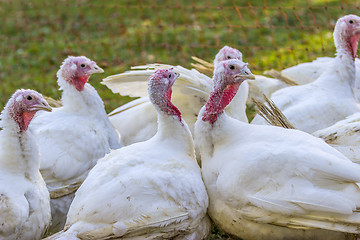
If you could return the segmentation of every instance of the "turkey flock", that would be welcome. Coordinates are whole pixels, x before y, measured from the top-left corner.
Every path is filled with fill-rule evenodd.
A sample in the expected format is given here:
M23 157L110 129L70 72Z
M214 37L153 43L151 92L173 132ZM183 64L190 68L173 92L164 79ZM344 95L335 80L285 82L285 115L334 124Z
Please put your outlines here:
M52 108L41 94L33 90L18 89L8 101L0 116L0 240L35 240L39 239L58 240L158 239L193 240L209 239L213 223L225 232L244 240L333 239L360 239L360 101L360 63L356 53L360 36L360 16L347 15L338 19L333 34L336 51L336 58L324 57L283 70L276 79L252 74L240 51L227 46L220 49L212 64L201 66L213 75L212 79L197 70L157 63L133 67L130 71L107 77L102 82L115 93L139 97L106 115L103 102L94 87L87 83L92 74L105 72L95 62L83 56L65 58L57 74L57 82L62 91L61 106ZM261 98L263 93L270 98L296 129L288 129L270 125L258 114L249 124L246 112L246 104L251 104L253 98ZM288 78L292 84L281 80Z

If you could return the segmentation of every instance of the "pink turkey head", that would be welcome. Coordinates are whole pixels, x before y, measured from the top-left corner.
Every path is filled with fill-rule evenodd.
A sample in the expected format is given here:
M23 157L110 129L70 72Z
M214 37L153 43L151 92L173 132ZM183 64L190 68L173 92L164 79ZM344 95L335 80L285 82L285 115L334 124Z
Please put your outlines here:
M225 108L231 101L236 94L240 85L244 80L249 79L255 79L248 67L246 63L236 59L221 61L218 66L215 70L213 81L214 81L214 89L211 93L209 98L205 106L205 112L202 119L204 121L208 121L213 125L217 119L219 114L223 112Z
M94 73L100 73L104 72L95 62L83 56L73 57L75 56L69 56L69 57L65 59L58 73L66 81L70 84L74 86L78 91L82 91L86 82L87 82L90 76Z
M227 60L220 62L217 68L215 68L214 80L214 84L215 88L221 88L225 86L232 85L236 84L239 85L245 80L250 79L255 79L250 70L247 66L248 64L236 59L229 59L231 60Z
M6 105L4 111L7 111L9 115L18 125L21 131L19 132L26 131L30 122L34 116L36 112L40 110L51 111L51 108L41 94L33 90L26 90L22 89L16 91L12 96Z
M151 92L156 94L152 94L157 97L160 96L166 96L171 101L172 87L179 74L174 72L173 69L158 69L150 76L149 80L149 95L152 96Z
M215 58L214 61L214 68L216 68L221 61L232 59L237 59L241 61L242 61L242 53L238 50L234 48L232 48L228 46L224 46L218 53Z
M172 87L179 74L173 71L172 67L171 69L158 69L150 76L148 84L148 89L150 101L155 105L159 107L161 111L165 112L169 115L178 115L180 118L180 111L171 103Z
M337 20L334 31L334 39L335 45L338 50L340 49L344 49L349 52L350 52L354 60L357 56L356 52L357 52L359 37L360 39L360 17L355 15L347 15Z

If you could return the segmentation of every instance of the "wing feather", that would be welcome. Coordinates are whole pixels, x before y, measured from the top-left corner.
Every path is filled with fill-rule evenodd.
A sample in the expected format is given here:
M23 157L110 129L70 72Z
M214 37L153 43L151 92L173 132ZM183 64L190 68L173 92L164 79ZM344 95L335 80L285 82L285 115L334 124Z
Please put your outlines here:
M125 222L118 222L112 225L109 225L102 228L87 231L80 233L77 235L80 239L87 240L101 239L103 240L108 239L112 239L121 237L125 239L135 237L140 235L145 239L157 239L160 237L167 238L171 237L172 232L175 228L180 229L183 227L178 225L178 224L182 222L188 218L188 213L183 211L178 208L166 209L166 211L155 212L149 213L145 213L135 218ZM167 227L166 232L165 229L159 233L159 228L163 228ZM174 224L174 228L169 228L170 224ZM183 226L185 228L187 226Z
M174 89L178 88L180 89L187 88L196 89L202 92L210 93L212 89L212 81L210 78L194 69L189 70L180 66L174 66L163 64L150 64L146 65L132 67L132 71L127 71L123 73L110 76L102 80L102 84L106 85L110 89L115 93L119 93L122 95L128 95L134 97L144 97L148 95L147 89L147 85L148 79L157 69L163 69L174 68L174 72L175 71L181 74L174 85Z

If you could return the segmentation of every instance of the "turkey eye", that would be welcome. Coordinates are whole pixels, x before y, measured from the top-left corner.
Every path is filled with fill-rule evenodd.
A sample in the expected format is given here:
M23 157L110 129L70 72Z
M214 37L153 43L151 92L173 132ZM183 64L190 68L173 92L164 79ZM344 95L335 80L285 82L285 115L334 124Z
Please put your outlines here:
M352 20L350 20L349 23L352 24L355 22Z
M169 74L168 78L170 79L172 76L172 74Z
M83 68L87 65L84 64L79 65Z
M227 56L227 59L231 59L231 56Z
M27 98L27 100L32 100L33 99L32 96L28 95Z
M234 65L231 65L228 67L232 70L234 70L235 69Z

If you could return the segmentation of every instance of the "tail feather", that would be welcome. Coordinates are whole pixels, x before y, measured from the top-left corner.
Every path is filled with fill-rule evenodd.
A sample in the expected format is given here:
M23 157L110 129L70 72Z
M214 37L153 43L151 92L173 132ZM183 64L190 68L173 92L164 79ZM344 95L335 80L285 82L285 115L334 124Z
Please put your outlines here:
M127 72L110 76L104 79L101 83L107 86L114 93L118 93L122 95L128 95L132 97L143 97L148 95L147 88L147 82L149 77L153 74L154 70L137 70L135 71L127 71Z
M142 104L150 102L148 97L141 97L143 98L136 99L121 106L117 108L108 114L109 118L110 117L123 112L134 107L138 106Z
M290 86L295 86L300 84L297 83L293 80L289 78L284 76L279 72L273 69L269 70L264 72L264 73L271 76L272 77L277 79L281 81Z
M286 117L282 112L275 104L273 101L264 95L263 96L264 98L269 107L264 103L254 98L252 98L252 99L255 104L257 108L257 113L267 121L270 125L277 126L290 129L295 129L295 128Z
M53 107L57 108L62 106L62 104L61 100L56 100L50 97L46 96L44 96L44 99L48 102L51 107Z
M103 79L102 84L106 85L110 89L115 93L119 93L122 95L128 95L132 97L144 97L148 95L147 90L147 86L148 78L158 69L164 69L173 68L177 72L181 74L174 85L174 90L179 89L182 91L186 91L188 89L194 90L198 92L205 93L209 94L212 89L212 81L210 78L194 69L189 70L181 66L174 66L162 64L149 64L145 65L132 67L132 70L124 73L113 75Z
M213 76L212 75L214 71L214 67L213 63L209 62L206 61L195 56L192 56L192 59L197 62L195 63L191 63L192 68L193 67L200 72L205 74L209 76Z
M82 183L82 181L63 186L60 187L51 191L50 192L50 198L53 199L60 198L67 195L71 194L77 191L77 190L80 186Z
M179 65L175 66L163 64L147 64L149 65L144 65L132 67L132 70L135 70L140 71L146 69L147 71L152 70L150 71L154 71L157 69L166 69L173 68L175 72L176 70L180 75L176 82L174 86L175 88L181 86L190 86L203 88L207 88L207 92L212 90L212 79L196 70L197 69L187 69Z

